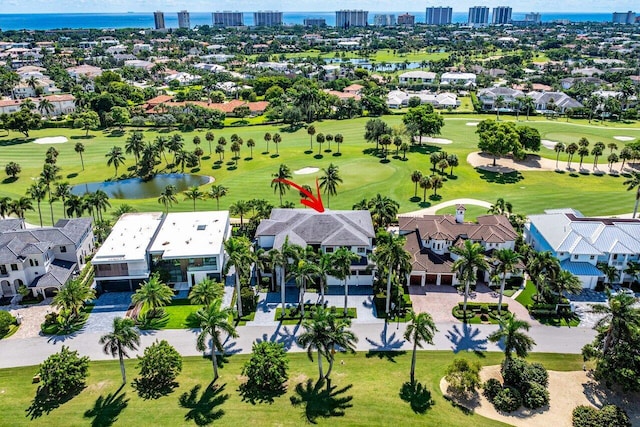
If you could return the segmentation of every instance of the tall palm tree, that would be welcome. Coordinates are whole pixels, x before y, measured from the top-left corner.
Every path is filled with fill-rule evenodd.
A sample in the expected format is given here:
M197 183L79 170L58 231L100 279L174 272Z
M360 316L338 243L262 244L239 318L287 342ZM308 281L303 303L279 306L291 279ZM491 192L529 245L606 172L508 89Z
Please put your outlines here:
M280 200L280 206L284 205L283 204L283 197L289 189L289 185L279 180L290 179L292 176L290 168L284 164L280 164L279 168L277 173L272 174L273 179L270 186L274 189L274 193L278 192Z
M494 205L493 203L487 212L492 214L510 216L513 211L513 206L510 202L506 201L502 198L498 198Z
M616 267L605 262L597 262L597 268L604 274L605 278L605 284L610 286L614 284L620 277L620 272Z
M554 150L557 154L556 163L556 169L558 169L558 167L559 157L560 153L565 152L566 148L565 144L560 142L559 142L554 146Z
M124 361L124 357L129 357L126 351L127 349L136 350L140 343L140 334L135 328L135 323L133 319L129 318L114 317L113 322L113 330L100 338L99 343L103 345L103 350L106 354L110 354L114 357L118 356L121 370L122 380L122 384L126 384L126 375Z
M19 199L15 199L10 202L10 208L9 212L14 214L24 221L26 211L30 211L33 210L33 207L31 199L27 197L20 197Z
M217 210L220 210L219 202L220 198L226 196L228 192L228 188L223 186L224 185L214 185L209 189L208 196L209 198L213 198L216 199L217 205Z
M426 193L427 189L431 189L431 182L432 182L429 176L425 175L420 178L419 185L423 190L423 202L426 202Z
M84 205L83 200L81 197L71 194L68 198L67 203L66 214L70 217L81 217L84 212Z
M209 149L209 153L211 156L212 152L212 148L211 143L215 140L215 136L213 132L209 131L205 133L205 139L207 140Z
M566 152L568 153L568 163L567 165L568 169L571 169L571 162L575 154L579 149L580 147L575 142L569 143L566 148Z
M420 182L423 176L421 171L417 170L415 170L411 175L411 180L414 184L414 197L417 197L417 191L418 185Z
M272 140L276 146L276 155L279 155L279 145L282 141L282 138L280 134L279 133L275 133L273 136Z
M107 208L111 206L108 195L102 190L96 190L96 192L92 194L91 200L93 208L95 209L98 217L102 221L102 212L106 212Z
M84 144L80 142L77 142L74 147L74 151L80 155L82 169L84 172L83 152L84 154L85 149Z
M322 144L324 144L325 140L325 135L322 133L318 133L316 136L316 142L318 146L318 155L322 154L321 153Z
M251 138L247 140L247 147L250 148L250 158L253 158L253 149L256 145L255 140Z
M198 351L205 351L207 347L207 338L211 337L211 355L213 370L213 379L214 383L219 377L218 370L218 364L216 354L216 350L224 354L224 348L220 333L224 332L229 336L235 338L239 335L230 320L233 311L229 308L222 308L222 303L221 299L216 299L208 306L197 311L196 315L200 323L201 331L197 338L197 342L196 347Z
M231 215L235 216L239 216L241 222L240 227L243 228L244 226L244 216L248 214L251 208L249 203L243 200L239 200L235 203L231 204L229 208Z
M433 175L429 178L431 183L431 187L434 191L434 196L437 196L437 190L443 187L443 179L441 176L437 175Z
M253 259L251 251L251 243L246 237L241 236L239 237L231 237L224 242L224 248L228 258L226 262L224 274L228 274L230 268L234 266L235 272L235 280L236 294L237 310L239 318L243 317L241 298L241 275L248 275Z
M317 263L312 260L307 258L299 259L298 262L290 272L291 276L295 278L296 285L299 290L299 294L298 303L300 308L300 312L303 318L304 316L305 309L304 304L304 296L308 283L313 281L320 276L320 270Z
M316 129L315 126L311 125L307 127L307 133L310 137L310 150L313 151L313 137L316 133Z
M386 302L385 308L388 316L390 310L392 276L395 274L400 280L401 272L410 270L410 265L411 255L404 249L405 237L381 230L377 236L377 244L374 255L378 266L382 266L387 269L387 279Z
M498 305L498 315L501 315L501 308L506 279L506 275L514 270L520 259L520 255L512 249L506 248L495 250L494 256L495 268L496 273L501 274L502 276L500 284L499 300Z
M53 200L51 189L51 184L53 184L56 180L60 178L59 172L61 168L55 164L51 163L45 163L42 171L40 174L40 180L46 188L49 198L52 226L54 222L53 213L53 208L52 204Z
M627 186L627 191L631 191L636 189L635 203L632 218L636 217L638 210L638 206L640 202L640 172L632 171L630 178L623 182L623 185Z
M335 359L335 348L338 347L343 351L351 353L355 353L355 350L358 339L354 332L349 329L351 325L351 320L347 318L338 319L335 314L329 311L327 319L328 338L326 356L329 363L329 367L324 378L328 381L332 371Z
M604 315L596 324L595 329L604 332L603 347L603 354L607 354L609 350L615 346L620 339L627 339L636 335L637 331L640 326L640 309L635 306L637 299L630 295L621 293L609 297L607 305L601 304L596 304L592 306L591 312L597 314Z
M71 185L67 182L57 182L54 192L55 197L59 198L62 202L63 206L63 216L67 217L66 216L66 200L70 197L71 193Z
M535 341L524 332L530 330L530 324L526 321L517 319L515 315L499 319L500 328L492 333L487 337L490 342L497 343L503 340L505 358L507 362L511 360L513 351L519 357L525 358L535 345Z
M596 142L593 147L590 154L594 156L593 170L597 168L597 163L598 159L603 153L605 147L604 143L600 142Z
M166 152L168 143L168 139L164 136L157 136L154 141L153 145L157 151L158 155L158 157L161 156L164 158L165 164L169 164L168 163L166 156Z
M193 186L184 192L185 198L184 200L192 200L193 202L193 210L195 213L196 209L196 201L198 200L202 200L206 194L200 190L198 186Z
M70 311L70 313L76 318L79 314L80 309L84 304L84 302L95 298L95 291L91 288L89 284L83 284L79 279L71 279L66 285L62 287L52 300L52 305L59 308Z
M396 219L399 207L399 203L389 198L378 193L368 203L367 207L371 214L373 224L376 229L381 228L385 228L392 223Z
M464 281L465 285L463 310L466 318L467 303L469 292L469 287L471 282L476 280L476 272L479 270L487 270L488 266L484 256L484 251L482 247L479 243L475 243L467 238L462 246L451 246L450 252L458 257L453 263L452 270L456 271L460 279Z
M263 138L266 143L266 152L268 155L269 151L269 142L271 141L272 137L270 133L268 132L266 132Z
M0 218L4 218L10 213L11 205L11 198L7 196L2 196L4 197L0 197Z
M151 275L149 280L145 281L142 285L131 297L132 303L143 307L147 307L149 311L148 312L150 317L155 317L160 314L159 309L170 303L174 295L172 289L164 283L162 281L158 273L156 272Z
M311 318L302 320L303 332L298 336L297 341L299 345L307 350L308 357L312 362L314 349L317 352L319 379L324 378L322 363L322 358L326 357L330 343L329 319L330 313L321 306L315 309Z
M415 370L417 350L418 347L422 348L424 342L433 346L433 338L438 330L430 314L425 312L417 314L412 310L410 313L410 320L408 324L404 335L404 339L413 343L412 360L411 364L410 379L412 384L415 383Z
M334 140L338 148L337 149L337 154L340 154L340 145L344 142L344 138L342 134L338 133L339 134L334 135Z
M639 276L640 276L640 262L628 261L626 269L625 268L624 273L630 276L633 281L637 281Z
M176 196L176 192L177 190L175 186L171 185L167 185L164 190L160 195L157 202L165 206L165 213L168 213L169 207L178 202Z
M54 106L49 99L45 98L42 98L38 104L37 110L43 115L47 116L51 114L55 111L55 107Z
M188 298L192 304L201 304L207 306L211 304L216 299L222 298L224 292L224 288L222 284L207 278L194 285L190 290Z
M327 196L327 206L330 207L330 196L335 196L337 193L337 188L343 181L339 174L339 168L331 162L327 169L322 169L324 175L319 178L320 185L319 186Z
M138 166L139 154L142 150L144 145L144 136L142 132L138 131L134 131L127 139L125 145L125 150L126 154L133 154L135 159L135 163L136 167Z
M107 166L113 165L115 169L115 176L117 176L117 171L119 166L123 165L125 161L125 158L122 151L122 147L115 146L104 156L107 157Z
M583 288L582 283L579 278L570 272L566 270L561 270L555 279L548 282L548 286L550 291L555 292L558 297L559 302L564 292L572 294L577 294L581 292Z
M333 275L340 280L344 281L345 292L344 305L344 316L347 317L348 309L348 280L351 276L351 268L352 262L359 260L361 258L346 247L340 247L332 254L331 258L333 270Z
M287 281L287 269L290 264L297 265L302 255L303 248L295 244L290 244L287 236L280 249L280 257L275 258L275 261L280 268L281 273L280 278L281 286L280 284L281 293L282 317L285 313L286 281Z
M579 168L582 169L582 165L583 163L584 157L589 155L589 151L588 147L582 146L580 146L577 152L577 153L580 157L580 161Z
M26 194L32 199L36 201L37 205L38 214L39 214L40 227L43 227L43 224L41 208L41 203L46 197L47 193L46 186L39 180L31 185L27 190Z

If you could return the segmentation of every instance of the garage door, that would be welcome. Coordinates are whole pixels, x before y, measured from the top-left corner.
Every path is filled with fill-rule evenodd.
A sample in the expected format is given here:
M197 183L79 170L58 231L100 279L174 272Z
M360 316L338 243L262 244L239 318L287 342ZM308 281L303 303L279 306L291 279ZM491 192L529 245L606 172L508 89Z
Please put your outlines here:
M426 283L431 285L435 285L437 281L437 275L435 274L427 274L426 279Z
M417 275L411 275L410 278L410 285L413 286L420 286L422 281L422 280L421 276Z
M453 275L442 275L441 278L441 285L452 285L453 279Z
M103 281L99 282L103 292L128 292L131 290L130 285L128 280L116 280L112 281Z

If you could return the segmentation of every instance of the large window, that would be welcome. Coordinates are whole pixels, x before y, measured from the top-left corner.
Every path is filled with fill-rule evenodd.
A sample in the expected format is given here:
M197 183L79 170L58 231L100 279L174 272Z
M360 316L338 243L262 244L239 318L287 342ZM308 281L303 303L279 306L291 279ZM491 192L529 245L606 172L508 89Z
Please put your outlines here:
M62 253L66 253L67 251L67 250L66 246L61 246L60 248L60 252Z

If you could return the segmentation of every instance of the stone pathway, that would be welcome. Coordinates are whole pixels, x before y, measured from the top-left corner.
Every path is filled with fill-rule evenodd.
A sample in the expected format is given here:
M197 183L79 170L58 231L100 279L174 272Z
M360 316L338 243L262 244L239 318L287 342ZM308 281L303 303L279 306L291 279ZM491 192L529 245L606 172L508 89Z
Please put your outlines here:
M84 332L108 332L112 330L114 317L124 317L131 303L131 297L132 293L128 292L114 292L112 293L105 293L95 300L95 306L90 315L83 329Z
M22 319L22 322L19 329L10 337L6 340L28 338L40 336L40 328L45 319L47 313L58 311L50 305L52 298L47 298L37 305L17 306L8 306L0 307L0 309L7 310L14 316L20 315Z

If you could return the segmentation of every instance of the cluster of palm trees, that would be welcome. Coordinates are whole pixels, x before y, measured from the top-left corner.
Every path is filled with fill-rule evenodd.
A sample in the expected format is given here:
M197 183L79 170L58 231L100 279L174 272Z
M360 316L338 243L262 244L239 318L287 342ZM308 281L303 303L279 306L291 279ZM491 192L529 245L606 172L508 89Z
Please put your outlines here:
M547 251L538 252L533 249L529 245L525 244L520 248L521 257L524 262L526 271L536 288L538 294L542 301L550 303L559 303L564 293L579 293L582 289L582 284L580 280L570 272L561 268L559 261L551 252Z
M327 206L330 207L330 200L331 196L336 196L338 187L343 181L340 175L338 166L330 163L328 167L322 169L322 176L318 179L319 187L327 197ZM292 174L291 170L286 164L281 164L277 172L272 175L273 179L270 186L274 189L274 193L278 193L280 200L280 206L285 207L294 207L291 205L283 204L283 198L289 190L290 186L282 181L292 179ZM305 185L303 187L309 194L315 194L314 190L311 186ZM309 196L303 192L299 192L300 196L305 200Z
M391 307L392 284L394 284L399 288L406 282L406 278L411 270L411 254L404 249L406 239L402 236L380 229L376 237L376 247L374 253L374 257L378 267L378 277L381 281L386 275L386 291L385 312L389 315ZM396 295L400 295L399 289Z
M421 171L417 170L411 173L411 181L415 184L414 194L414 198L418 197L417 196L417 192L418 186L423 190L423 196L422 201L426 203L426 193L428 189L433 189L433 198L437 198L437 190L443 187L444 180L443 180L442 176L434 174L430 175L424 174ZM448 168L448 162L447 165Z
M575 155L580 157L579 169L582 169L584 158L590 155L593 156L593 170L597 169L598 161L600 157L606 154L606 148L610 149L607 158L610 173L613 172L613 165L622 160L620 171L624 170L625 163L631 161L636 160L640 158L640 150L635 149L631 146L626 146L622 148L619 153L615 153L619 148L617 144L612 142L606 145L602 142L596 142L591 149L589 149L590 143L587 138L583 137L576 143L574 142L567 144L559 142L554 146L554 151L557 153L556 158L556 169L558 166L560 153L566 152L568 156L567 167L571 171L571 164Z
M382 228L384 229L396 221L399 207L399 203L389 197L378 194L369 200L364 199L353 205L352 210L369 210L372 220L373 225L375 230Z

